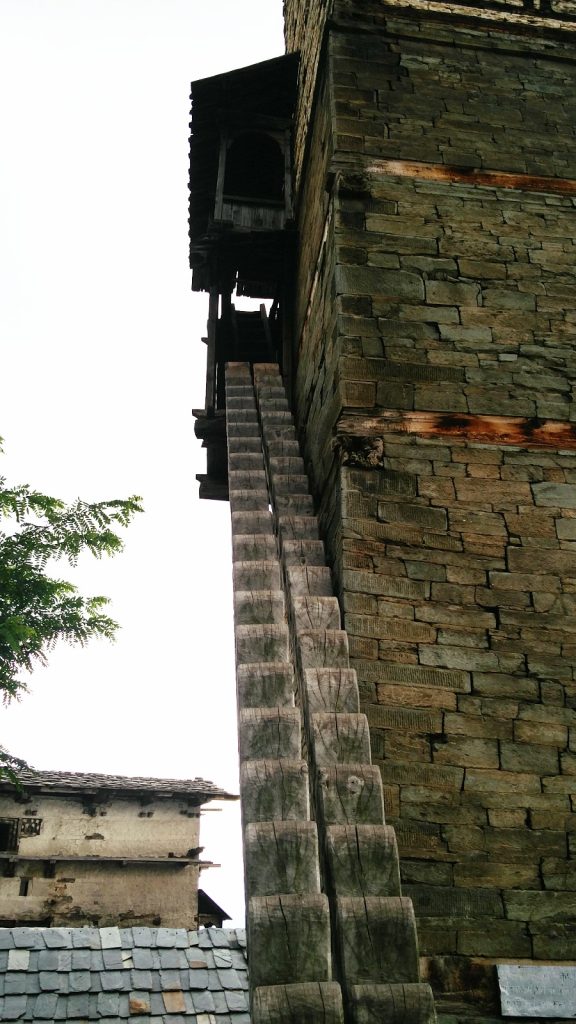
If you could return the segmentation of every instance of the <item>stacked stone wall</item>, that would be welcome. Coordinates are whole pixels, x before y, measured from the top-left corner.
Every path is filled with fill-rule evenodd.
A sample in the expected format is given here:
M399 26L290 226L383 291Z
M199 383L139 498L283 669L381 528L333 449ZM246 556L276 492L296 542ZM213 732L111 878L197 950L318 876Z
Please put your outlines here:
M574 449L575 223L574 48L567 36L522 31L409 17L387 4L342 2L336 4L319 87L325 98L308 128L319 139L327 105L334 110L331 166L311 157L301 186L298 345L295 399L301 434L359 681L361 701L371 727L373 757L382 770L387 814L398 830L403 876L419 916L422 951L431 955L525 959L571 959L575 902L576 750L574 610L576 606L576 456ZM307 229L304 212L334 176L326 213L323 255ZM464 434L471 419L499 422L488 443L476 443ZM531 443L530 430L544 423L561 432L566 444ZM497 180L478 177L481 170L495 173ZM410 160L433 169L426 176ZM434 424L426 436L417 423Z
M381 470L343 469L341 476L342 531L340 579L352 661L358 673L362 704L370 724L374 759L382 769L388 818L397 828L403 875L420 919L421 943L426 952L525 957L572 957L567 920L576 913L574 860L576 740L576 695L575 662L576 558L572 537L576 528L576 455L437 442L387 435Z

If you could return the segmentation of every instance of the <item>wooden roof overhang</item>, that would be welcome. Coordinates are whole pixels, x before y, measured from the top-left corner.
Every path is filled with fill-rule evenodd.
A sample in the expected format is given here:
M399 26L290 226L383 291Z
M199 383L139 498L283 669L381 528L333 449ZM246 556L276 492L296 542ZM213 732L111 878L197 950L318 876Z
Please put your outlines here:
M190 263L193 273L192 290L208 290L214 286L221 288L221 282L236 278L238 293L261 298L274 297L275 285L282 273L287 232L271 230L237 230L230 224L214 218L222 137L227 132L267 132L272 134L290 130L296 97L298 54L289 54L264 62L194 82L191 87L190 188L189 223L190 247ZM258 176L258 166L253 171Z

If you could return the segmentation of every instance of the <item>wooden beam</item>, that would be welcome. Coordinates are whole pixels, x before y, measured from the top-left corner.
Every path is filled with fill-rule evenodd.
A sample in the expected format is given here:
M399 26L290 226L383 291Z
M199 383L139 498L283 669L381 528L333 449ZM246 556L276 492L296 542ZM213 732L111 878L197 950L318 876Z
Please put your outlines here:
M345 436L372 438L382 437L385 433L398 433L418 435L423 438L451 438L465 442L495 445L507 445L525 448L535 447L576 451L576 424L565 422L532 418L433 412L411 412L391 410L372 415L345 412L339 419L336 426L336 434L345 446Z
M383 174L427 180L455 182L482 186L542 192L549 192L571 196L576 195L576 179L570 178L550 177L467 167L400 160L382 160L369 164L366 169L369 174Z

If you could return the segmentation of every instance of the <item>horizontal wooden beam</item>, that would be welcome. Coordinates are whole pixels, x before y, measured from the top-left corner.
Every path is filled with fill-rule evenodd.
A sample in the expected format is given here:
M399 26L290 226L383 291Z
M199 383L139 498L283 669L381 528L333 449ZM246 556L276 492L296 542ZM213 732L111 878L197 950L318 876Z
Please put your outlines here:
M548 192L571 196L576 195L576 179L544 176L481 169L474 167L461 167L452 165L400 160L381 160L369 164L365 170L370 174L382 174L426 180L455 182L474 185L541 192Z
M386 433L400 433L417 435L424 438L450 438L461 441L485 444L570 450L576 450L576 423L531 418L464 414L456 413L398 411L392 410L373 415L345 413L339 418L336 427L336 435L343 440L346 436L372 438L381 437Z

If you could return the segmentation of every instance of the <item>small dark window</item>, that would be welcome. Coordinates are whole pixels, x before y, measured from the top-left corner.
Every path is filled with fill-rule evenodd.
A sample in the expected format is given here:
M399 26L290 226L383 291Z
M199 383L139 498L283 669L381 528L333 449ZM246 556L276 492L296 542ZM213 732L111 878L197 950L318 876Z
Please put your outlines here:
M21 878L19 885L19 896L27 896L29 891L30 879L26 878Z
M35 836L40 834L42 826L42 819L38 818L23 818L20 823L20 836Z
M18 833L19 819L0 818L0 852L12 852L18 850Z
M224 187L224 195L231 196L282 202L284 195L284 155L278 142L266 133L251 132L240 135L232 143L227 151Z

